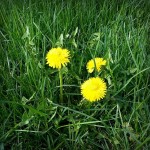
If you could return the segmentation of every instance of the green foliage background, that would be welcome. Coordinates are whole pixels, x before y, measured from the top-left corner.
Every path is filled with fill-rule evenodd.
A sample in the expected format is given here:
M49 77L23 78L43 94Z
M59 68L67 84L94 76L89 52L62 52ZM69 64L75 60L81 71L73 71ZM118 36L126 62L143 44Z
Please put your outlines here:
M21 149L72 149L76 150L81 149L95 149L116 149L148 149L150 140L149 134L150 132L150 121L149 104L150 94L149 90L150 82L150 72L149 29L150 25L149 21L150 13L149 14L150 2L147 0L125 0L104 0L100 1L96 0L46 0L42 1L36 0L6 0L0 2L0 22L1 32L0 36L1 40L0 51L0 129L0 149L12 149L16 150ZM107 66L102 71L101 75L107 83L108 89L106 98L101 101L92 104L82 101L82 97L80 94L80 84L93 75L88 74L86 70L86 62L93 57L104 57L107 61ZM45 60L46 53L49 49L59 45L71 51L71 63L63 70L64 90L64 104L59 104L59 84L58 71L47 66Z

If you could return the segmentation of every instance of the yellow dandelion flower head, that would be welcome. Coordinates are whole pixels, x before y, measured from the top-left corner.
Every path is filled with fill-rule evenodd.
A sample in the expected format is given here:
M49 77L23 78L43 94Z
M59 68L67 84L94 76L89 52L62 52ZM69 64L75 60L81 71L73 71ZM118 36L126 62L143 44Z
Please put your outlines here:
M98 72L99 72L101 68L101 66L106 65L106 60L105 60L102 58L93 58L95 59L91 59L87 64L86 67L89 73L92 73L94 71L95 65Z
M104 80L98 77L93 77L91 78L90 78L84 82L81 86L81 93L85 99L86 99L91 102L97 101L104 98L106 94L107 88L106 83L103 81Z
M69 57L70 59L70 54L69 50L60 48L60 47L56 48L52 48L51 51L50 49L46 56L47 64L51 67L60 69L62 66L66 66L68 62L69 63L70 62Z

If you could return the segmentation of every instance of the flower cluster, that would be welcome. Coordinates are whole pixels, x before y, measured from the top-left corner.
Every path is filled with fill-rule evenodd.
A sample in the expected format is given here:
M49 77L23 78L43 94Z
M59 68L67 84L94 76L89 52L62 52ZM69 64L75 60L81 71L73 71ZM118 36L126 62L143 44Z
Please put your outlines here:
M106 84L103 79L102 79L99 77L92 77L82 83L81 86L81 93L85 99L91 102L97 101L104 98L106 94L107 88ZM47 63L50 67L59 69L59 71L62 67L67 65L70 61L70 54L69 50L58 47L59 48L53 48L50 50L49 51L46 56ZM95 69L95 71L100 72L102 67L106 65L106 60L105 60L102 58L97 57L92 59L87 63L86 68L89 73L92 73ZM61 96L62 94L62 88L61 89ZM61 81L61 85L62 87L62 82Z

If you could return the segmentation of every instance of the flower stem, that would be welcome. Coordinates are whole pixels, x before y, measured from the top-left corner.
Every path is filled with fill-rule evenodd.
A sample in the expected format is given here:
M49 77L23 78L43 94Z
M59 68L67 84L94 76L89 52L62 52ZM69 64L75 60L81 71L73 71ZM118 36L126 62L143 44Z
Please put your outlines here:
M59 69L59 73L60 85L60 102L63 103L63 80L62 73L61 69Z

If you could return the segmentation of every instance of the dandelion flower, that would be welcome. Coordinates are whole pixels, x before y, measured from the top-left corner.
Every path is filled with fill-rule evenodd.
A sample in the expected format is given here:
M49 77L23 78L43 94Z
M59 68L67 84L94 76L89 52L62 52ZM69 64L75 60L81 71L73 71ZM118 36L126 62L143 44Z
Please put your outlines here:
M88 62L86 67L89 73L92 73L94 71L95 65L98 72L99 72L101 68L101 66L106 65L106 60L105 60L102 58L95 58L93 59L92 59ZM94 63L94 61L95 61L95 62Z
M59 47L57 48L53 48L50 50L49 51L46 56L47 64L51 67L59 69L63 66L66 66L68 62L69 63L70 62L69 57L70 57L70 53L67 49L63 49Z
M107 91L106 83L103 81L104 80L98 77L93 77L91 78L90 78L84 82L81 86L81 93L85 99L90 100L88 101L93 102L104 98L106 94L106 89Z

